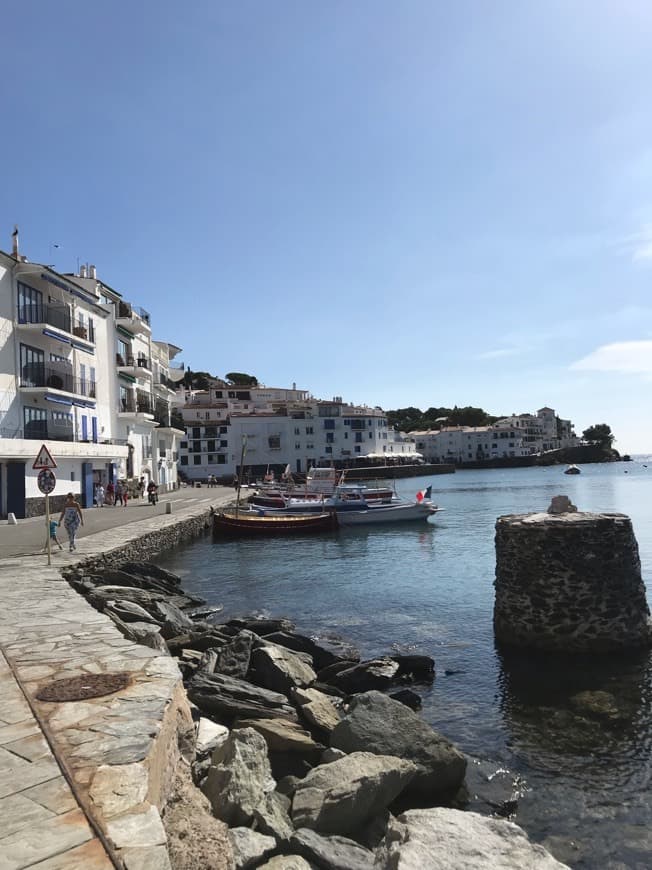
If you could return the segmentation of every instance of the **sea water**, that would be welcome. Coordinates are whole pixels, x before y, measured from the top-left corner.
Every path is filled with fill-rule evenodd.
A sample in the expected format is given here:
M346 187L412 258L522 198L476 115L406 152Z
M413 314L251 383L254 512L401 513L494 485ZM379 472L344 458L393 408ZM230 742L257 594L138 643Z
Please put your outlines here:
M444 509L426 524L348 528L323 536L287 539L215 542L209 537L167 554L160 564L182 575L185 589L225 608L219 618L252 613L291 617L300 631L314 634L337 633L358 646L364 658L394 651L428 654L435 657L437 676L432 687L420 686L424 718L467 754L509 772L519 796L515 818L534 840L545 844L558 859L576 867L648 867L652 865L652 801L650 797L652 726L652 656L648 653L578 659L520 654L505 657L493 644L494 523L499 515L545 511L553 495L567 494L580 510L624 512L632 518L650 602L652 575L652 462L641 456L635 462L583 465L581 475L565 476L562 467L459 471L454 474L396 481L399 494L410 498L431 483L434 500ZM578 693L605 692L609 701L607 715L590 715L577 701Z

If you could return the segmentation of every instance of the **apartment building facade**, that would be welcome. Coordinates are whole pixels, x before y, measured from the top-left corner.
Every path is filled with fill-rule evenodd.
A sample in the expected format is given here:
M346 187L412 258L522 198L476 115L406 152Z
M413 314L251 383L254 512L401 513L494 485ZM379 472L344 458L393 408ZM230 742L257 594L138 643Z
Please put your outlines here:
M98 280L94 267L82 268L79 275L60 274L48 266L30 262L19 254L16 233L11 255L0 251L0 517L13 513L17 518L41 514L45 503L37 485L37 471L31 467L43 442L57 463L57 485L50 499L55 509L67 492L75 492L86 507L93 505L93 485L145 475L168 487L176 483L176 462L172 462L181 432L170 427L170 406L174 392L167 382L170 345L152 342L149 318L132 310L128 316L122 297ZM120 362L117 354L120 347L129 347L129 356Z

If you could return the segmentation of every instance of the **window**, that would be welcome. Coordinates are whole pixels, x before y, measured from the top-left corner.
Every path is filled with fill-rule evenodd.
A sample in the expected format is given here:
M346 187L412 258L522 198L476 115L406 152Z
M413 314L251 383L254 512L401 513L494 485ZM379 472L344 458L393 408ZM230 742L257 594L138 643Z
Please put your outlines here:
M45 373L44 360L44 351L26 345L20 344L20 360L21 386L43 386Z
M200 427L193 427L192 430L192 437L195 438L200 438L201 436L201 431Z
M193 464L196 465L200 465L202 460L201 459L201 455L194 455L193 458Z
M373 438L373 434L374 433L370 432L368 434L369 439L372 439Z
M201 441L197 440L192 442L192 452L196 453L200 453L201 451Z
M218 454L217 457L217 464L226 464L226 455L222 454Z
M215 464L215 456L212 454L208 454L207 460L208 464Z
M335 420L331 419L325 419L324 422L324 429L327 430L334 430L335 428Z
M207 451L213 452L216 448L216 443L214 439L207 441Z
M183 466L187 466L188 464L188 457L185 455L184 455L180 457L180 464Z
M188 442L186 441L181 441L180 444L180 448L183 449L187 449L188 445Z
M220 426L219 429L219 434L226 434L228 430L228 427L226 426Z
M268 443L269 449L281 449L280 436L275 435L268 437Z
M332 446L328 445L327 445L325 449L325 452L329 454L332 454L332 450L333 450Z
M210 413L211 412L207 411L205 413L205 419L208 420L210 419Z
M301 435L300 434L300 430L297 426L296 428L295 426L294 431L295 436Z
M361 449L359 445L356 445L355 448L354 447L356 453L360 453L361 451Z
M355 442L357 443L361 443L362 441L362 433L360 432L356 432L355 435Z
M330 432L326 433L326 443L329 444L333 444L334 442L334 433Z
M43 437L47 437L47 412L45 409L33 407L24 407L24 431L26 439Z
M314 450L314 444L311 443L307 443L306 445L306 449L309 450Z
M206 426L204 430L204 436L207 438L216 438L217 434L217 427L213 426Z
M63 362L63 363L67 362L66 357L57 354L51 353L50 354L50 361L53 362Z
M307 435L311 435L314 434L314 430L312 426L307 426L305 429L305 431Z
M223 398L223 393L222 391L218 391L216 390L214 395L216 399L220 399Z
M295 442L295 450L299 450L301 449L301 445L300 442Z
M226 440L220 440L220 448L227 448L228 446L228 441Z

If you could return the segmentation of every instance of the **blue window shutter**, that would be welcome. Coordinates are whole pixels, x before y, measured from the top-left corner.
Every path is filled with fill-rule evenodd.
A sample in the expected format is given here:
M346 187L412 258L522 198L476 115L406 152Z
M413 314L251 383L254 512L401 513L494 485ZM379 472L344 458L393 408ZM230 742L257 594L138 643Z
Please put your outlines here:
M88 440L88 420L86 415L83 415L81 419L82 427L82 440Z

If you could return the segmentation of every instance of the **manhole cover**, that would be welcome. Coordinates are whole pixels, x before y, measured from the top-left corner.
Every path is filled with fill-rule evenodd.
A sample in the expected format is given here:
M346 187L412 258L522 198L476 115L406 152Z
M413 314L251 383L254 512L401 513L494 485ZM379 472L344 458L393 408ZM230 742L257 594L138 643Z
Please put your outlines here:
M91 674L58 680L51 683L40 689L36 696L38 700L53 702L75 701L107 695L125 688L129 682L129 674L124 672L109 674Z

